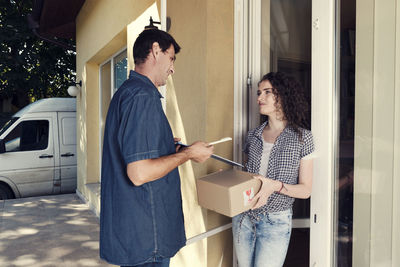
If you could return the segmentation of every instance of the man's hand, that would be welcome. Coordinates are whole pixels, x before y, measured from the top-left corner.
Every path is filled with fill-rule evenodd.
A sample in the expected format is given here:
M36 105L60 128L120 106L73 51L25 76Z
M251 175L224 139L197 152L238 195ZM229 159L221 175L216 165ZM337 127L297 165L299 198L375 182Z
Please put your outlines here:
M181 145L177 144L176 144L175 147L177 153L180 149L181 147ZM180 138L174 137L174 142L177 143L182 139Z
M252 210L259 208L266 204L270 195L276 191L278 191L281 185L279 181L266 178L260 175L256 175L258 176L254 176L254 178L260 180L262 184L260 189L259 191L251 201L255 204L252 208Z
M132 162L127 165L127 174L130 179L134 185L139 186L145 183L156 180L166 175L174 169L185 162L190 159L200 163L203 162L211 156L213 152L213 146L209 146L207 143L198 141L187 147L180 148L179 152L168 155L163 156L159 158L141 160ZM179 138L174 138L175 141L179 141ZM180 147L178 144L178 149Z
M193 143L193 144L186 148L184 148L184 152L188 153L190 159L193 160L198 163L201 163L208 159L213 153L215 147L211 145L211 146L204 142L200 141L197 141Z

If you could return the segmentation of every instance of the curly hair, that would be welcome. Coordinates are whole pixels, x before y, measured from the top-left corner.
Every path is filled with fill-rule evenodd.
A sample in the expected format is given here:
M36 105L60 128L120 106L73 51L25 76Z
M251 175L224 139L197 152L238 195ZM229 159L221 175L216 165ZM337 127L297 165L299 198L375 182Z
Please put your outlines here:
M278 107L279 100L280 102L283 113L284 118L287 122L288 126L293 128L295 132L299 135L300 139L302 139L302 135L299 128L309 129L308 116L308 112L309 106L304 96L302 87L298 81L282 72L270 72L262 77L258 84L264 81L269 81L273 88L272 92L276 98L276 107Z

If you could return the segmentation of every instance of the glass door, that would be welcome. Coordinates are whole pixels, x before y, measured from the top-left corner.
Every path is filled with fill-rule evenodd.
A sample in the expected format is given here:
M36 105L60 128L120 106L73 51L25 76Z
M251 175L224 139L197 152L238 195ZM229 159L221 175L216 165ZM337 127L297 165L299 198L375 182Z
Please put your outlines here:
M256 127L262 123L263 119L259 114L259 110L256 99L257 84L260 78L265 74L272 71L274 72L278 71L283 72L297 79L301 84L304 90L304 93L311 111L311 12L312 0L261 0L259 7L252 6L249 10L261 10L260 36L252 38L251 40L259 42L259 48L253 44L251 54L251 58L256 58L259 54L259 60L254 60L250 67L252 74L252 81L251 90L249 87L249 97L248 101L249 109L249 129ZM305 200L296 199L293 211L293 226L290 244L284 266L309 266L310 219L310 199ZM308 117L308 124L311 125L311 112ZM254 21L254 28L256 24Z
M242 160L242 146L246 132L250 129L259 126L263 119L259 116L256 98L257 84L263 75L272 71L282 71L296 78L302 85L310 108L309 121L316 145L316 157L314 161L313 190L311 200L295 200L293 230L286 261L284 266L332 266L334 246L333 237L334 227L333 222L335 169L337 130L335 125L336 99L337 92L335 79L336 63L335 57L336 41L335 36L336 0L251 0L245 1L235 0L235 101L234 158L237 162Z
M353 223L354 175L354 143L355 109L355 57L356 9L356 0L340 0L338 3L340 12L338 12L338 43L341 43L338 47L338 73L337 71L339 93L337 97L338 107L338 141L337 168L335 180L335 205L334 224L335 256L335 266L342 267L352 267Z

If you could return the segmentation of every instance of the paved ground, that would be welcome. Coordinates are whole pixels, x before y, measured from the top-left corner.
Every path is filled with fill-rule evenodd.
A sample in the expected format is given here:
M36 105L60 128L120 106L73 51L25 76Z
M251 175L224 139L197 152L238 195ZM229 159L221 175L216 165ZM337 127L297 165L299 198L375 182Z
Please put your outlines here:
M66 267L89 266L111 266L100 260L98 255L99 243L99 221L92 211L74 194L16 199L4 201L0 200L0 267L22 266L39 267L46 266Z

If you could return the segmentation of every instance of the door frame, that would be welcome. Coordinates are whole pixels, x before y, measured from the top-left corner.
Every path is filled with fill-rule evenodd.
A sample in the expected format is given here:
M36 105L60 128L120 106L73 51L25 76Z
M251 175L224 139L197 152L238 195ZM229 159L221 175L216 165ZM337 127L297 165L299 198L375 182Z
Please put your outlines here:
M314 169L313 190L310 207L310 266L333 266L334 250L333 232L335 163L337 142L337 114L336 102L338 93L336 79L336 27L336 0L312 0L312 59L311 74L312 80L311 84L312 104L311 112L312 130L316 147L316 157L314 161ZM242 145L247 131L250 125L246 115L251 107L249 103L249 88L256 84L260 78L260 37L261 14L255 15L261 11L261 0L235 0L234 5L234 161L242 162Z

